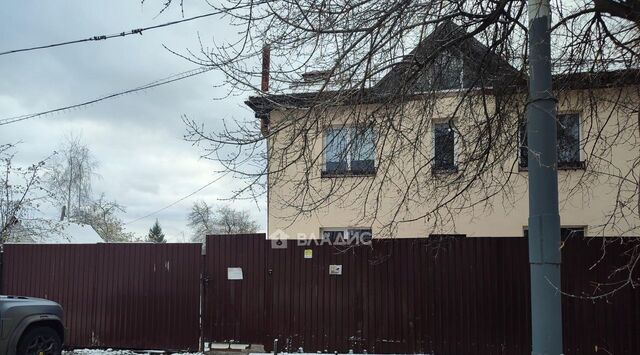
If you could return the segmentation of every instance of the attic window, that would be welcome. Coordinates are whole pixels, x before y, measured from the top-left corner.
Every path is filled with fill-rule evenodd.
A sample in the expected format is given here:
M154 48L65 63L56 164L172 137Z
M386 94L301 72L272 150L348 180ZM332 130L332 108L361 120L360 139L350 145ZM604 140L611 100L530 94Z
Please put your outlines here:
M463 69L464 67L462 58L460 56L450 52L442 52L433 62L430 67L430 85L433 90L448 90L461 89L463 86Z

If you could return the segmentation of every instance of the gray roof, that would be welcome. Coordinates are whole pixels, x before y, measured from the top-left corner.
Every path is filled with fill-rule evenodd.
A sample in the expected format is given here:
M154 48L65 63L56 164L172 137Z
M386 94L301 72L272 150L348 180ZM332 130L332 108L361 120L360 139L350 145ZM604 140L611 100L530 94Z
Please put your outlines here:
M302 93L282 94L266 94L250 97L245 103L256 112L256 117L264 118L272 110L277 107L311 107L323 104L361 104L402 100L411 100L434 91L429 81L423 79L437 57L446 52L453 53L462 59L464 67L464 79L461 89L473 87L491 91L504 91L525 90L527 86L527 75L521 70L516 69L506 60L500 57L474 37L474 33L469 33L451 21L446 21L439 25L430 35L426 37L407 55L394 65L389 72L372 87L351 89L312 91ZM640 70L634 69L591 73L574 73L554 76L554 87L566 89L576 89L636 85L640 84Z

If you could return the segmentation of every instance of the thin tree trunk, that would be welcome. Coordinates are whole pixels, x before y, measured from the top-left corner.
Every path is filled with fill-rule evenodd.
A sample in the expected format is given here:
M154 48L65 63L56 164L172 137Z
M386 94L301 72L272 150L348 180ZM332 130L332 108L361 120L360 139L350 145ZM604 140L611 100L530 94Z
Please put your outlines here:
M73 159L70 155L69 160L69 175L67 197L67 219L69 218L68 217L71 213L71 195L72 191L73 173Z

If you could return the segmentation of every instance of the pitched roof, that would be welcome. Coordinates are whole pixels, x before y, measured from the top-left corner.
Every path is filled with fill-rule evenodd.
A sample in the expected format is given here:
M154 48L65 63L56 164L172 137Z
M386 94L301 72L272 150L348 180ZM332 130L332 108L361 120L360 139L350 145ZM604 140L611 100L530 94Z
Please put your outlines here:
M462 58L464 77L461 88L477 87L488 88L526 88L527 75L514 67L462 28L451 21L446 21L441 24L429 35L422 40L415 48L392 67L390 71L371 88L361 89L328 90L300 93L254 96L244 102L256 113L256 117L262 117L277 107L310 107L320 104L363 104L380 102L391 99L401 93L403 99L412 99L434 91L433 83L425 79L428 70L439 55L450 51ZM566 89L579 89L634 85L640 84L640 69L626 69L596 73L578 73L554 75L554 87Z
M405 92L426 92L434 90L433 83L427 80L420 80L431 70L440 70L435 65L439 56L450 54L462 60L464 76L462 84L463 88L471 87L476 81L482 81L484 87L493 87L496 81L508 80L512 82L518 79L523 80L525 76L510 64L459 26L451 21L446 21L436 27L431 34L426 37L385 76L375 85L375 89L387 92L392 92L401 89Z

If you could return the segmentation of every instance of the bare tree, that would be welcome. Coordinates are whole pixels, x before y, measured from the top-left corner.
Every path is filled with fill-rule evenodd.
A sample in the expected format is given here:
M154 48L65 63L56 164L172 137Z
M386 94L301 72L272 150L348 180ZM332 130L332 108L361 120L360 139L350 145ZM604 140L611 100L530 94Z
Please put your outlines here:
M82 209L88 206L91 202L92 180L95 175L95 170L97 163L91 155L89 148L81 142L81 136L76 136L70 135L63 144L56 159L51 165L48 170L48 182L51 190L54 194L54 199L59 205L64 206L65 214L71 217L80 213Z
M192 231L192 241L203 242L205 236L214 233L213 209L205 202L203 201L195 201L187 217L187 225Z
M254 233L258 230L258 224L250 216L248 211L244 210L237 210L229 206L221 206L216 209L213 220L214 231L216 230L224 234Z
M203 242L206 235L215 234L228 234L255 233L258 229L258 225L250 216L247 210L236 210L229 206L222 206L215 209L211 208L205 201L198 201L193 204L192 209L188 216L188 225L193 231L192 240L198 242Z
M43 168L50 157L25 167L15 165L13 161L15 155L14 146L9 144L0 145L0 165L2 172L0 183L0 245L7 242L30 241L38 241L50 235L61 233L60 225L42 215L39 208L50 196L49 192L43 186Z
M245 182L232 197L255 197L264 193L268 187L287 186L289 193L279 197L290 223L328 206L338 206L357 201L361 221L384 220L384 235L393 235L399 224L420 220L434 228L450 228L456 215L490 211L497 205L514 204L521 165L514 151L529 150L521 136L524 113L527 103L527 13L524 1L410 1L402 0L326 1L303 0L281 1L238 1L211 4L241 29L239 38L226 43L217 41L213 47L203 46L199 54L188 54L183 57L201 65L216 67L227 76L226 84L240 92L254 94L247 102L256 114L256 120L237 119L223 124L221 129L209 129L197 119L184 118L188 128L187 139L201 146L206 157L218 162ZM560 181L569 196L588 193L591 186L605 183L614 187L608 221L592 228L604 235L640 235L640 121L638 114L640 39L638 24L640 5L638 0L553 2L552 53L555 79L553 96L567 102L569 92L574 93L581 106L584 131L576 142L588 162L576 161L577 177ZM316 170L328 152L315 144L324 140L325 127L336 125L362 127L355 136L374 130L376 178L324 179ZM462 117L446 128L458 137L456 166L442 174L434 174L441 162L436 161L429 141L436 124L433 117ZM259 87L264 72L259 59L265 45L272 55L267 85ZM636 152L624 163L611 158L622 149ZM625 271L634 270L640 257L639 253L632 252ZM396 202L392 210L383 210L383 201L392 197ZM446 95L448 89L456 89L456 95ZM352 137L348 146L362 140ZM631 276L626 284L637 285ZM347 161L346 157L336 157L336 161ZM452 69L460 75L449 76Z

